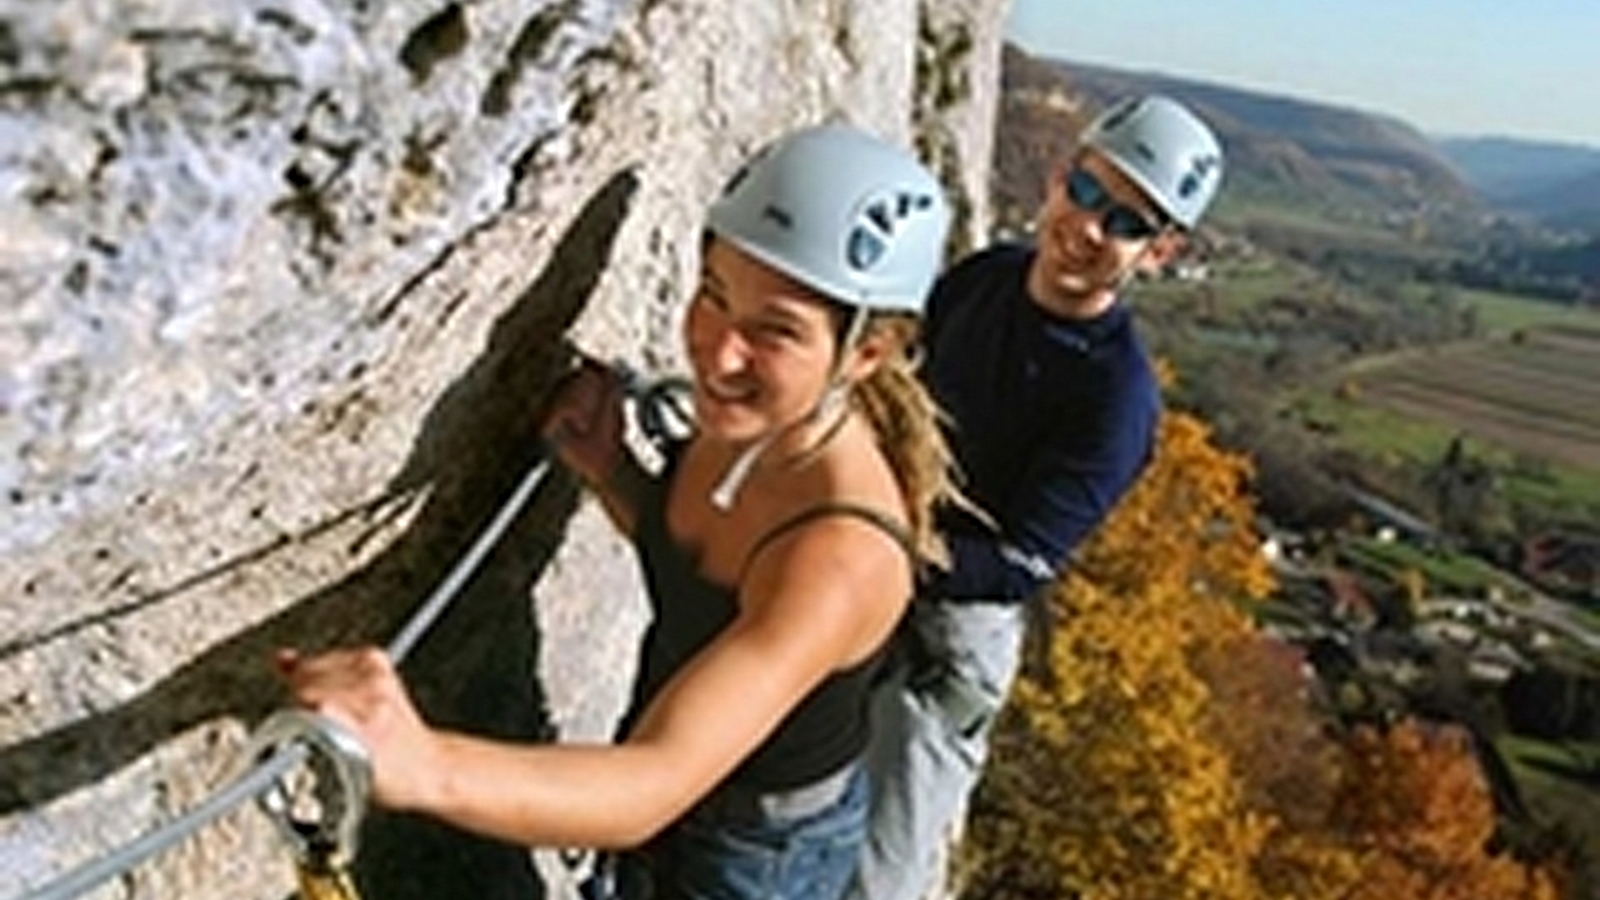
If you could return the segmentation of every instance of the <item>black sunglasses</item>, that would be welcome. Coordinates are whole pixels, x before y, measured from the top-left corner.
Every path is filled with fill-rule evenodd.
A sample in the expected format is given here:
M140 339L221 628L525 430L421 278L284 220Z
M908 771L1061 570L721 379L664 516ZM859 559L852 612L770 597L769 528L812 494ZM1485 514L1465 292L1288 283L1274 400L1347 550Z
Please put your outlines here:
M1102 231L1108 237L1127 240L1139 240L1153 237L1162 231L1163 225L1133 207L1114 201L1109 192L1098 178L1080 165L1066 172L1062 180L1066 196L1073 205L1087 212L1099 212Z

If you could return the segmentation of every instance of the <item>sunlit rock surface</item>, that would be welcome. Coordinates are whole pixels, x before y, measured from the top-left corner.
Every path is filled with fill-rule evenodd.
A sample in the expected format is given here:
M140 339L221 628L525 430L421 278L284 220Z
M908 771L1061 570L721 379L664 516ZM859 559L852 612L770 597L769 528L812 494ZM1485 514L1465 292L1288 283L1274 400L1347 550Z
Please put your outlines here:
M964 215L962 243L982 229L1002 0L773 0L755 3L596 0L431 2L351 0L0 0L0 897L11 897L179 815L224 781L250 728L283 701L265 663L273 646L389 641L541 454L531 426L539 399L575 346L655 372L676 367L677 315L693 277L701 210L745 153L792 125L842 117L918 147L952 187ZM437 721L523 738L601 738L609 733L627 683L643 607L630 552L558 473L404 668L419 701ZM574 874L553 854L529 855L404 818L374 817L357 873L371 898L570 896ZM288 858L258 812L244 808L93 896L283 898L292 888Z

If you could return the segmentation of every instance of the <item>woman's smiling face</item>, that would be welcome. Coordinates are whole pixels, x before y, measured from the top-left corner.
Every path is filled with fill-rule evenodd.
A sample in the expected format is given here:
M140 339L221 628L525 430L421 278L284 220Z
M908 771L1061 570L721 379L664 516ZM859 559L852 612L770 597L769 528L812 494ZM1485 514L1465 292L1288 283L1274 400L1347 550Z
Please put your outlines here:
M691 302L684 323L685 340L694 377L694 398L699 429L703 435L735 443L754 441L776 429L799 422L814 410L836 371L838 316L832 305L814 291L720 239L712 239L706 247L699 287Z

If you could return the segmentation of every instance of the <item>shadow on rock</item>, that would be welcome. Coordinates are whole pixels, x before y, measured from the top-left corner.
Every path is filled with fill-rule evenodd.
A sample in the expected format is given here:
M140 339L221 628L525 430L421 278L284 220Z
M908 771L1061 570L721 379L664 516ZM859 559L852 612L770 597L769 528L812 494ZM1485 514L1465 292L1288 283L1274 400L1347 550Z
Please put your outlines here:
M495 324L486 350L428 413L411 455L390 486L391 497L426 488L429 497L406 532L364 568L201 654L127 704L0 750L0 815L15 813L99 782L175 735L207 721L229 716L258 722L286 700L267 663L274 647L317 649L349 643L386 643L442 579L541 454L535 419L536 402L565 371L571 354L563 338L593 292L639 183L631 170L613 176L583 207L538 275ZM549 739L551 729L535 671L539 640L530 603L530 591L554 554L577 500L572 481L557 469L481 568L401 668L422 712L435 724L513 739ZM396 900L543 896L525 851L406 816L377 813L368 818L355 875L368 896Z

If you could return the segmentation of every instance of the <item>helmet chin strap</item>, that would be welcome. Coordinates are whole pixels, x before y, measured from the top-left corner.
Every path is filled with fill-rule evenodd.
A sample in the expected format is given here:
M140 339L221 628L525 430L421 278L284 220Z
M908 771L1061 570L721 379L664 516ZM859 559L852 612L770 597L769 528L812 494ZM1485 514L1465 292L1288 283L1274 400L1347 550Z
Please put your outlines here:
M847 408L848 385L842 377L841 371L846 354L853 349L865 329L868 313L864 307L856 305L853 309L840 349L830 373L828 386L810 411L795 422L776 427L750 444L735 458L710 494L710 502L715 509L725 512L731 510L741 489L753 471L756 463L777 438L789 431L834 415L843 416ZM835 430L831 427L818 443L832 436Z
M724 512L731 509L737 497L738 492L748 478L757 460L784 429L778 427L751 444L736 457L723 476L714 487L710 495L710 501L713 507Z

